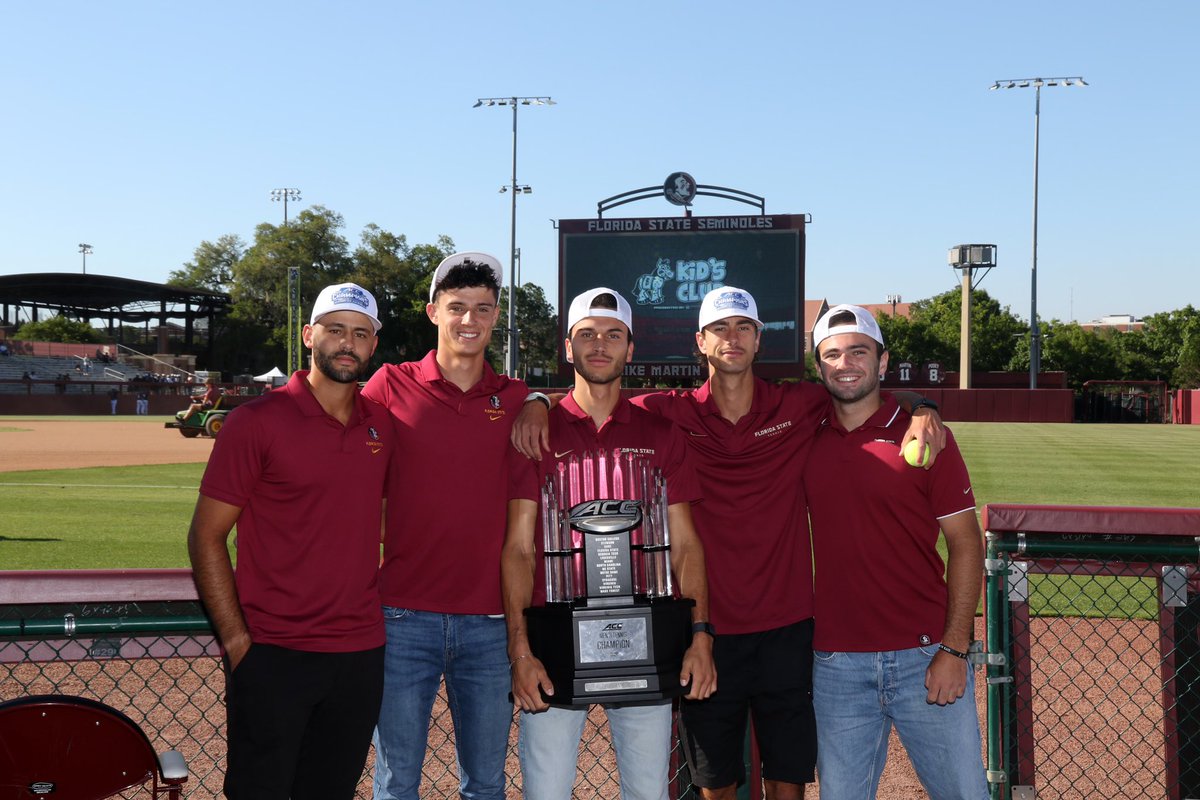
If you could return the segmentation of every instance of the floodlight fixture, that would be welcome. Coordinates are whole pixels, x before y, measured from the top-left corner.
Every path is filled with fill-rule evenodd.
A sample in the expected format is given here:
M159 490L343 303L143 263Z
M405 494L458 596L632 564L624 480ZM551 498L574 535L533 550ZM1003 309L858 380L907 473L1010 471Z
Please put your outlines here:
M512 169L511 184L500 189L501 194L511 190L510 266L505 370L508 377L516 377L518 370L519 349L517 339L516 304L517 265L519 260L519 250L516 243L516 196L523 193L528 195L532 191L531 187L517 184L517 153L518 109L520 105L556 105L549 96L511 96L507 97L478 98L473 107L488 106L512 106Z
M1032 85L1035 89L1035 136L1032 247L1030 337L1030 389L1037 389L1037 375L1040 370L1041 352L1040 328L1037 313L1038 194L1040 135L1040 89L1044 86L1086 86L1090 85L1080 76L1046 78L1008 79L994 82L992 89L1002 83L1006 84L1006 88L1013 88L1014 84L1024 89Z

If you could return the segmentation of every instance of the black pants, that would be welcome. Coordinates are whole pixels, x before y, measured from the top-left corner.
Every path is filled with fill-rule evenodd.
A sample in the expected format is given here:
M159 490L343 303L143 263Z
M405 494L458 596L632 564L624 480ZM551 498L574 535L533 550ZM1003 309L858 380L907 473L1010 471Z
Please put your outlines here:
M384 648L348 653L303 652L265 644L254 644L227 680L228 754L224 791L229 800L337 800L354 798L382 700Z

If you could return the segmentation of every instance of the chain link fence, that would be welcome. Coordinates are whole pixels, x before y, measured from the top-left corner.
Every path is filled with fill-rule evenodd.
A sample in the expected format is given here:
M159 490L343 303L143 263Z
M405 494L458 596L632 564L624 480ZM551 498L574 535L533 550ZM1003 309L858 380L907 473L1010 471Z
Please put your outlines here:
M6 591L0 590L0 702L36 694L64 694L91 698L121 710L143 729L157 752L175 748L186 758L190 776L183 796L200 800L220 797L225 768L225 675L218 647L198 600L145 601L141 600L11 603L21 589ZM619 780L604 711L596 706L590 713L581 742L575 796L580 798L619 797ZM423 798L454 798L459 795L452 722L443 688L434 704L420 793ZM677 740L672 744L670 797L694 797ZM517 727L513 724L506 767L508 798L522 797L522 779L517 753ZM359 784L358 797L371 800L373 752ZM190 572L180 571L168 581L183 590L165 592L168 596L190 592ZM128 588L106 592L114 596L137 594ZM134 789L122 797L135 798L149 795ZM43 583L38 593L45 592L52 583ZM64 595L79 594L68 588Z
M1200 796L1200 652L1196 630L1200 619L1200 544L1200 509L1112 509L989 505L983 514L988 541L986 608L988 634L988 774L993 798L1000 800L1113 797L1181 800Z

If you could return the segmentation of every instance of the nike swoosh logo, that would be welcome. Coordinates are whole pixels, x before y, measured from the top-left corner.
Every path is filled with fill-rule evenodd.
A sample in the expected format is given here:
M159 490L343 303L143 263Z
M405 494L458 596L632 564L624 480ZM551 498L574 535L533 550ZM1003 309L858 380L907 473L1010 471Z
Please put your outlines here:
M969 485L967 488L963 490L963 493L964 495L970 492L971 491L971 487Z
M706 437L709 435L704 433L699 433L692 431L689 430L689 434L692 436L697 437Z
M560 452L556 451L554 457L557 459L569 454L574 450L569 448L569 450Z

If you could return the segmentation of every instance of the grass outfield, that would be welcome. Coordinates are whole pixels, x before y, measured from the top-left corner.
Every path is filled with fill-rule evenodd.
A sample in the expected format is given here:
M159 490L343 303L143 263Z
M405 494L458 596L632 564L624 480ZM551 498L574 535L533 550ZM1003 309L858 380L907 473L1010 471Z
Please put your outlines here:
M0 473L0 569L45 569L187 567L185 537L204 464L175 465ZM971 471L978 503L1050 503L1074 505L1197 506L1200 477L1200 426L1020 424L1016 423L956 423L952 426ZM1092 581L1086 591L1097 594L1097 613L1120 606L1124 612L1141 616L1141 599L1112 599ZM1065 602L1062 594L1046 601L1053 607ZM3 420L4 425L19 426L16 420Z
M187 567L186 533L204 464L185 464L0 473L0 569L51 569Z

